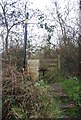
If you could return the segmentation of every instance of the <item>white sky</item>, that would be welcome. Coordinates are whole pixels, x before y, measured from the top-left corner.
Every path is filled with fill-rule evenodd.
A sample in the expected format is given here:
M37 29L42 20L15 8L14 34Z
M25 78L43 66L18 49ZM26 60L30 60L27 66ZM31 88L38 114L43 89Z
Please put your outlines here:
M51 8L51 4L52 6L51 1L53 0L29 0L29 1L33 3L31 6L35 9L37 8L43 11L45 10L46 6L49 8ZM64 2L66 2L70 0L57 0L57 3L58 1L63 9ZM80 0L71 0L69 1L73 4L73 2L74 2L78 3L76 2ZM26 0L24 0L26 1L28 1ZM6 0L3 0L4 1ZM11 1L12 1L13 0L11 0ZM73 15L73 14L72 13L72 15ZM36 32L36 31L35 30L35 32ZM41 34L42 34L42 33L41 32ZM0 1L1 1L1 0L0 0Z
M50 2L50 0L31 0L29 1L33 2L33 6L34 8L38 8L42 10L43 8L44 10L45 6L49 6Z
M54 0L28 0L31 1L33 3L33 7L36 8L38 8L42 10L46 7L45 6L51 7L50 4L51 6L51 2ZM67 2L67 1L71 1L69 2L74 3L72 2L76 3L74 2L78 3L76 2L80 0L55 0L60 3L63 8L63 4Z
M30 0L30 2L32 2L33 4L32 7L36 9L37 8L45 12L46 12L45 10L47 6L47 8L49 8L50 11L50 8L52 8L53 4L52 3L53 0ZM66 5L69 0L56 0L59 4L61 8L61 12L63 12L66 3ZM77 4L77 1L79 1L79 0L70 0L70 6L74 6L74 8L73 9L77 9L77 7L74 6L74 4ZM74 11L72 10L73 11L72 14L70 16L71 18L74 17ZM35 30L34 33L36 32L37 33L38 30ZM42 35L42 30L39 32ZM39 43L39 40L36 42ZM56 39L57 39L57 36ZM72 22L71 23L72 24ZM54 0L55 1L55 0ZM77 6L77 5L76 5ZM34 29L35 29L35 28ZM44 33L44 32L43 32Z

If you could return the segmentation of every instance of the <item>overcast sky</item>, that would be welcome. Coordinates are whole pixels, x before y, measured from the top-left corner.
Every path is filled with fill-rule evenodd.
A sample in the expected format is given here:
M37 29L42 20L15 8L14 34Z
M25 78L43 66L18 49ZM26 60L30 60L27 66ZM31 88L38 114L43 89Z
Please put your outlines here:
M37 8L45 12L46 6L47 8L51 8L52 7L52 2L53 0L28 0L33 3L32 6L35 9ZM60 4L61 7L61 12L63 12L63 8L65 4L67 3L67 1L69 1L69 0L57 0L58 3ZM78 6L77 6L77 4L79 0L70 0L70 5L73 6L73 4L75 4L74 8L75 7L75 12ZM74 13L73 14L71 14L71 16L74 16ZM1 1L1 0L0 0ZM4 1L4 0L3 1ZM27 1L27 0L26 0Z
M74 1L75 5L79 0L29 0L29 1L33 2L33 7L41 9L41 10L45 8L45 6L52 7L50 6L52 1L56 1L60 3L61 7L63 7L64 3L67 3L65 2L70 1L70 2L72 5Z
M78 6L77 7L79 0L69 0L71 1L67 0L56 0L59 4L60 8L61 6L61 12L60 10L61 13L65 11L64 10L65 4L66 6L68 1L69 1L70 7L73 7L71 13L69 17L71 18L74 17L75 19L74 15L75 16ZM49 10L53 7L52 1L56 1L54 0L29 0L32 2L33 2L32 8L33 7L34 8L38 8L43 11L46 12L46 9L45 11L46 7L50 9ZM78 14L77 13L77 15L78 15ZM71 23L72 25L72 22ZM69 24L70 24L70 23L69 22ZM56 39L57 39L57 38L56 37Z
M49 6L50 4L50 0L29 0L33 2L33 7L41 9L41 10L45 8L45 6Z

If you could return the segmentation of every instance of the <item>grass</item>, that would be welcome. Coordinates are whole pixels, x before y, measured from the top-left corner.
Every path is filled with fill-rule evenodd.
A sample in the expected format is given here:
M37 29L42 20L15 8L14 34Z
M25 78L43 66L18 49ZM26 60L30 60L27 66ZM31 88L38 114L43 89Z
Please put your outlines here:
M81 112L81 107L79 105L81 102L81 96L80 87L81 87L79 83L79 80L75 77L70 77L66 79L60 83L60 84L64 90L67 95L68 95L69 99L62 102L67 103L69 102L69 100L74 102L75 105L76 106L65 111L66 114L72 117L80 116Z
M67 94L70 98L71 99L77 102L79 102L81 98L80 97L80 85L78 79L76 77L72 77L68 79L66 79L62 82L60 84L63 88Z
M13 94L14 95L6 94L6 92L7 91L11 91L10 90L9 84L5 84L6 87L6 91L4 89L3 92L5 93L4 96L4 100L7 101L9 99L10 102L9 104L9 109L6 111L8 111L9 111L11 118L10 117L7 119L12 120L24 120L30 118L56 118L61 116L61 113L58 107L57 99L53 98L53 91L51 91L50 86L42 79L38 81L33 82L33 81L27 79L29 78L24 78L23 81L23 82L22 86L18 87L16 85L16 89ZM3 106L4 108L3 114L4 114L5 108L5 106ZM5 117L8 116L8 112L7 112L7 116L6 114ZM11 102L11 110L10 108L10 104ZM5 118L4 120L6 120Z
M61 112L58 106L60 99L56 100L58 99L54 97L54 92L50 87L51 80L52 78L52 83L55 82L59 83L61 80L61 85L70 98L71 99L75 101L76 105L76 106L75 110L67 111L68 114L72 113L74 116L76 110L79 115L78 107L77 104L80 103L81 98L80 97L80 92L79 90L80 88L78 79L74 77L75 78L69 78L64 80L64 78L58 74L54 75L53 77L46 81L46 77L45 79L41 79L37 81L33 82L32 80L27 78L27 77L21 78L22 76L19 76L21 79L19 79L18 80L17 75L21 75L22 74L18 74L18 71L16 76L16 70L15 72L12 68L7 68L7 69L8 72L3 72L7 74L5 76L4 74L3 84L3 102L5 105L3 103L3 114L5 113L5 109L6 109L7 112L6 113L4 116L4 120L6 120L6 115L8 120L25 120L29 118L60 118L62 117ZM13 81L15 77L16 82L18 82L18 86L13 84L11 80L11 77ZM11 69L12 73L14 73L14 77L10 72L9 69ZM12 93L12 88L14 88L13 91ZM4 108L6 107L4 106L8 106L9 107ZM5 78L8 77L8 80ZM13 100L12 98L13 96ZM9 102L8 100L9 98ZM67 102L66 100L65 102ZM10 117L11 115L11 119ZM5 102L6 101L8 102Z
M15 105L12 106L12 111L13 115L15 118L16 119L24 119L25 115L26 116L25 112L24 112L22 107Z
M75 106L75 107L65 110L64 113L69 116L72 117L72 118L81 116L81 111L80 113L81 109Z

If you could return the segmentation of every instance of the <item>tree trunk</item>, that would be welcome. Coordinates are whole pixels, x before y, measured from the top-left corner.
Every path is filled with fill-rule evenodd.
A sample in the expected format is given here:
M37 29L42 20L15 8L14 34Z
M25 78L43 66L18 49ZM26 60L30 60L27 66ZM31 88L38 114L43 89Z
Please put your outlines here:
M81 34L79 37L79 73L81 76Z
M8 50L8 31L5 39L5 50L4 57L4 61L5 63L9 63Z
M79 73L81 76L81 0L79 2L79 25L80 23L79 28L79 42L78 40L79 44Z
M8 55L8 31L5 39L5 47L6 55Z

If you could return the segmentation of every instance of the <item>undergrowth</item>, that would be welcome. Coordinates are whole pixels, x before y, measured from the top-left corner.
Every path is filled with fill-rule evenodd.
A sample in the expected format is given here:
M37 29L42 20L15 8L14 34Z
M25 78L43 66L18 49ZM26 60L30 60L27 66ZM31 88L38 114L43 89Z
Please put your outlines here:
M3 101L2 114L3 114L2 119L5 120L25 120L31 118L56 118L61 116L61 113L58 107L57 99L53 98L53 91L51 91L50 86L43 80L42 79L38 81L33 82L33 81L26 76L26 73L23 73L23 74L17 71L16 71L14 67L9 65L7 65L3 67L3 98L2 103Z

